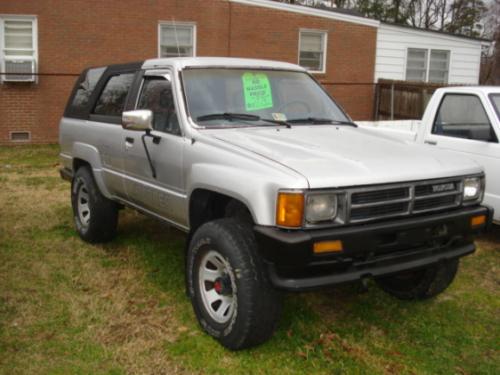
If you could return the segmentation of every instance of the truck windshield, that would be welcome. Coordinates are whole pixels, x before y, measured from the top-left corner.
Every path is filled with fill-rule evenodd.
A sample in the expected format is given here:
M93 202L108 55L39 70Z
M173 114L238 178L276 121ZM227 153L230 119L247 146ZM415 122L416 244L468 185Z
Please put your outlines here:
M495 108L497 115L500 121L500 94L493 94L489 96Z
M349 124L349 119L339 107L308 74L301 72L268 70L203 68L193 68L183 71L183 81L189 114L198 125L209 127L267 126L279 124L333 124Z

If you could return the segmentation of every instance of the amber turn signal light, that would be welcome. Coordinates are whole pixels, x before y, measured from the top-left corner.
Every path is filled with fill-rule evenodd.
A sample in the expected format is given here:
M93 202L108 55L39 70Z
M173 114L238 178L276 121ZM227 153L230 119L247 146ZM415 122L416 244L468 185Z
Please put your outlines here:
M475 227L483 225L486 223L486 216L484 215L478 215L480 216L475 216L471 218L471 227Z
M304 197L303 193L284 192L280 192L278 195L277 207L276 216L276 225L284 227L299 227L302 225L304 209Z
M338 240L333 240L335 241L326 241L318 242L314 243L313 248L314 253L316 254L320 254L332 252L339 252L343 251L343 246L342 241Z

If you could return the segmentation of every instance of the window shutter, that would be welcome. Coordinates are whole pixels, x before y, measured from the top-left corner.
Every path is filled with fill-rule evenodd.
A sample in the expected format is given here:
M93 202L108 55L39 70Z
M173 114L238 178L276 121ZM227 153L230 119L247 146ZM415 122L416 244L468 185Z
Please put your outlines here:
M33 21L17 20L4 20L4 54L7 56L11 55L18 56L33 56Z
M162 26L161 39L162 37L161 44L164 46L177 46L178 43L181 46L192 46L192 29L186 27Z
M304 52L322 52L323 43L322 42L322 36L319 34L313 34L305 33L301 35L301 51Z

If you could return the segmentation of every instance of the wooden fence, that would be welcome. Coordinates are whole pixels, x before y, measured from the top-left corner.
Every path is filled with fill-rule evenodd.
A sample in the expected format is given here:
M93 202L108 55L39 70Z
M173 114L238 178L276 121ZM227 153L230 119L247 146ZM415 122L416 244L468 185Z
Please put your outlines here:
M429 100L436 89L445 86L440 84L411 82L403 81L380 80L376 86L374 102L374 120L421 119Z

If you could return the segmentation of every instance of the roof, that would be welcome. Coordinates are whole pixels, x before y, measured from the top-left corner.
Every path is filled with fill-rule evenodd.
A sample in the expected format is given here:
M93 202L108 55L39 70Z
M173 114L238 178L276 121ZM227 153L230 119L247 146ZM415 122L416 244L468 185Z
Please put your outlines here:
M240 67L245 68L276 69L300 71L307 71L304 68L294 64L276 61L255 59L218 57L180 57L178 58L163 58L146 60L142 66L143 69L160 68L170 66L180 70L189 67L231 67L236 68Z
M262 7L270 9L281 10L289 12L330 19L375 27L379 26L380 22L377 20L365 17L353 11L342 9L331 9L327 10L320 8L315 8L294 4L290 4L267 0L228 0L229 2L252 6Z
M492 41L488 39L468 36L444 31L429 29L425 29L409 25L392 23L388 22L380 22L384 25L395 27L398 27L415 31L422 32L426 32L433 33L449 37L465 39L473 41L482 42L486 42L491 43Z
M290 4L267 0L228 0L228 1L245 5L262 7L307 15L360 24L374 27L378 27L381 23L390 26L399 27L407 29L411 29L417 31L434 33L446 36L471 40L471 41L486 42L490 43L491 40L452 33L444 31L425 29L409 25L391 23L389 22L381 22L375 19L369 18L354 10L341 8L319 8L294 4Z

